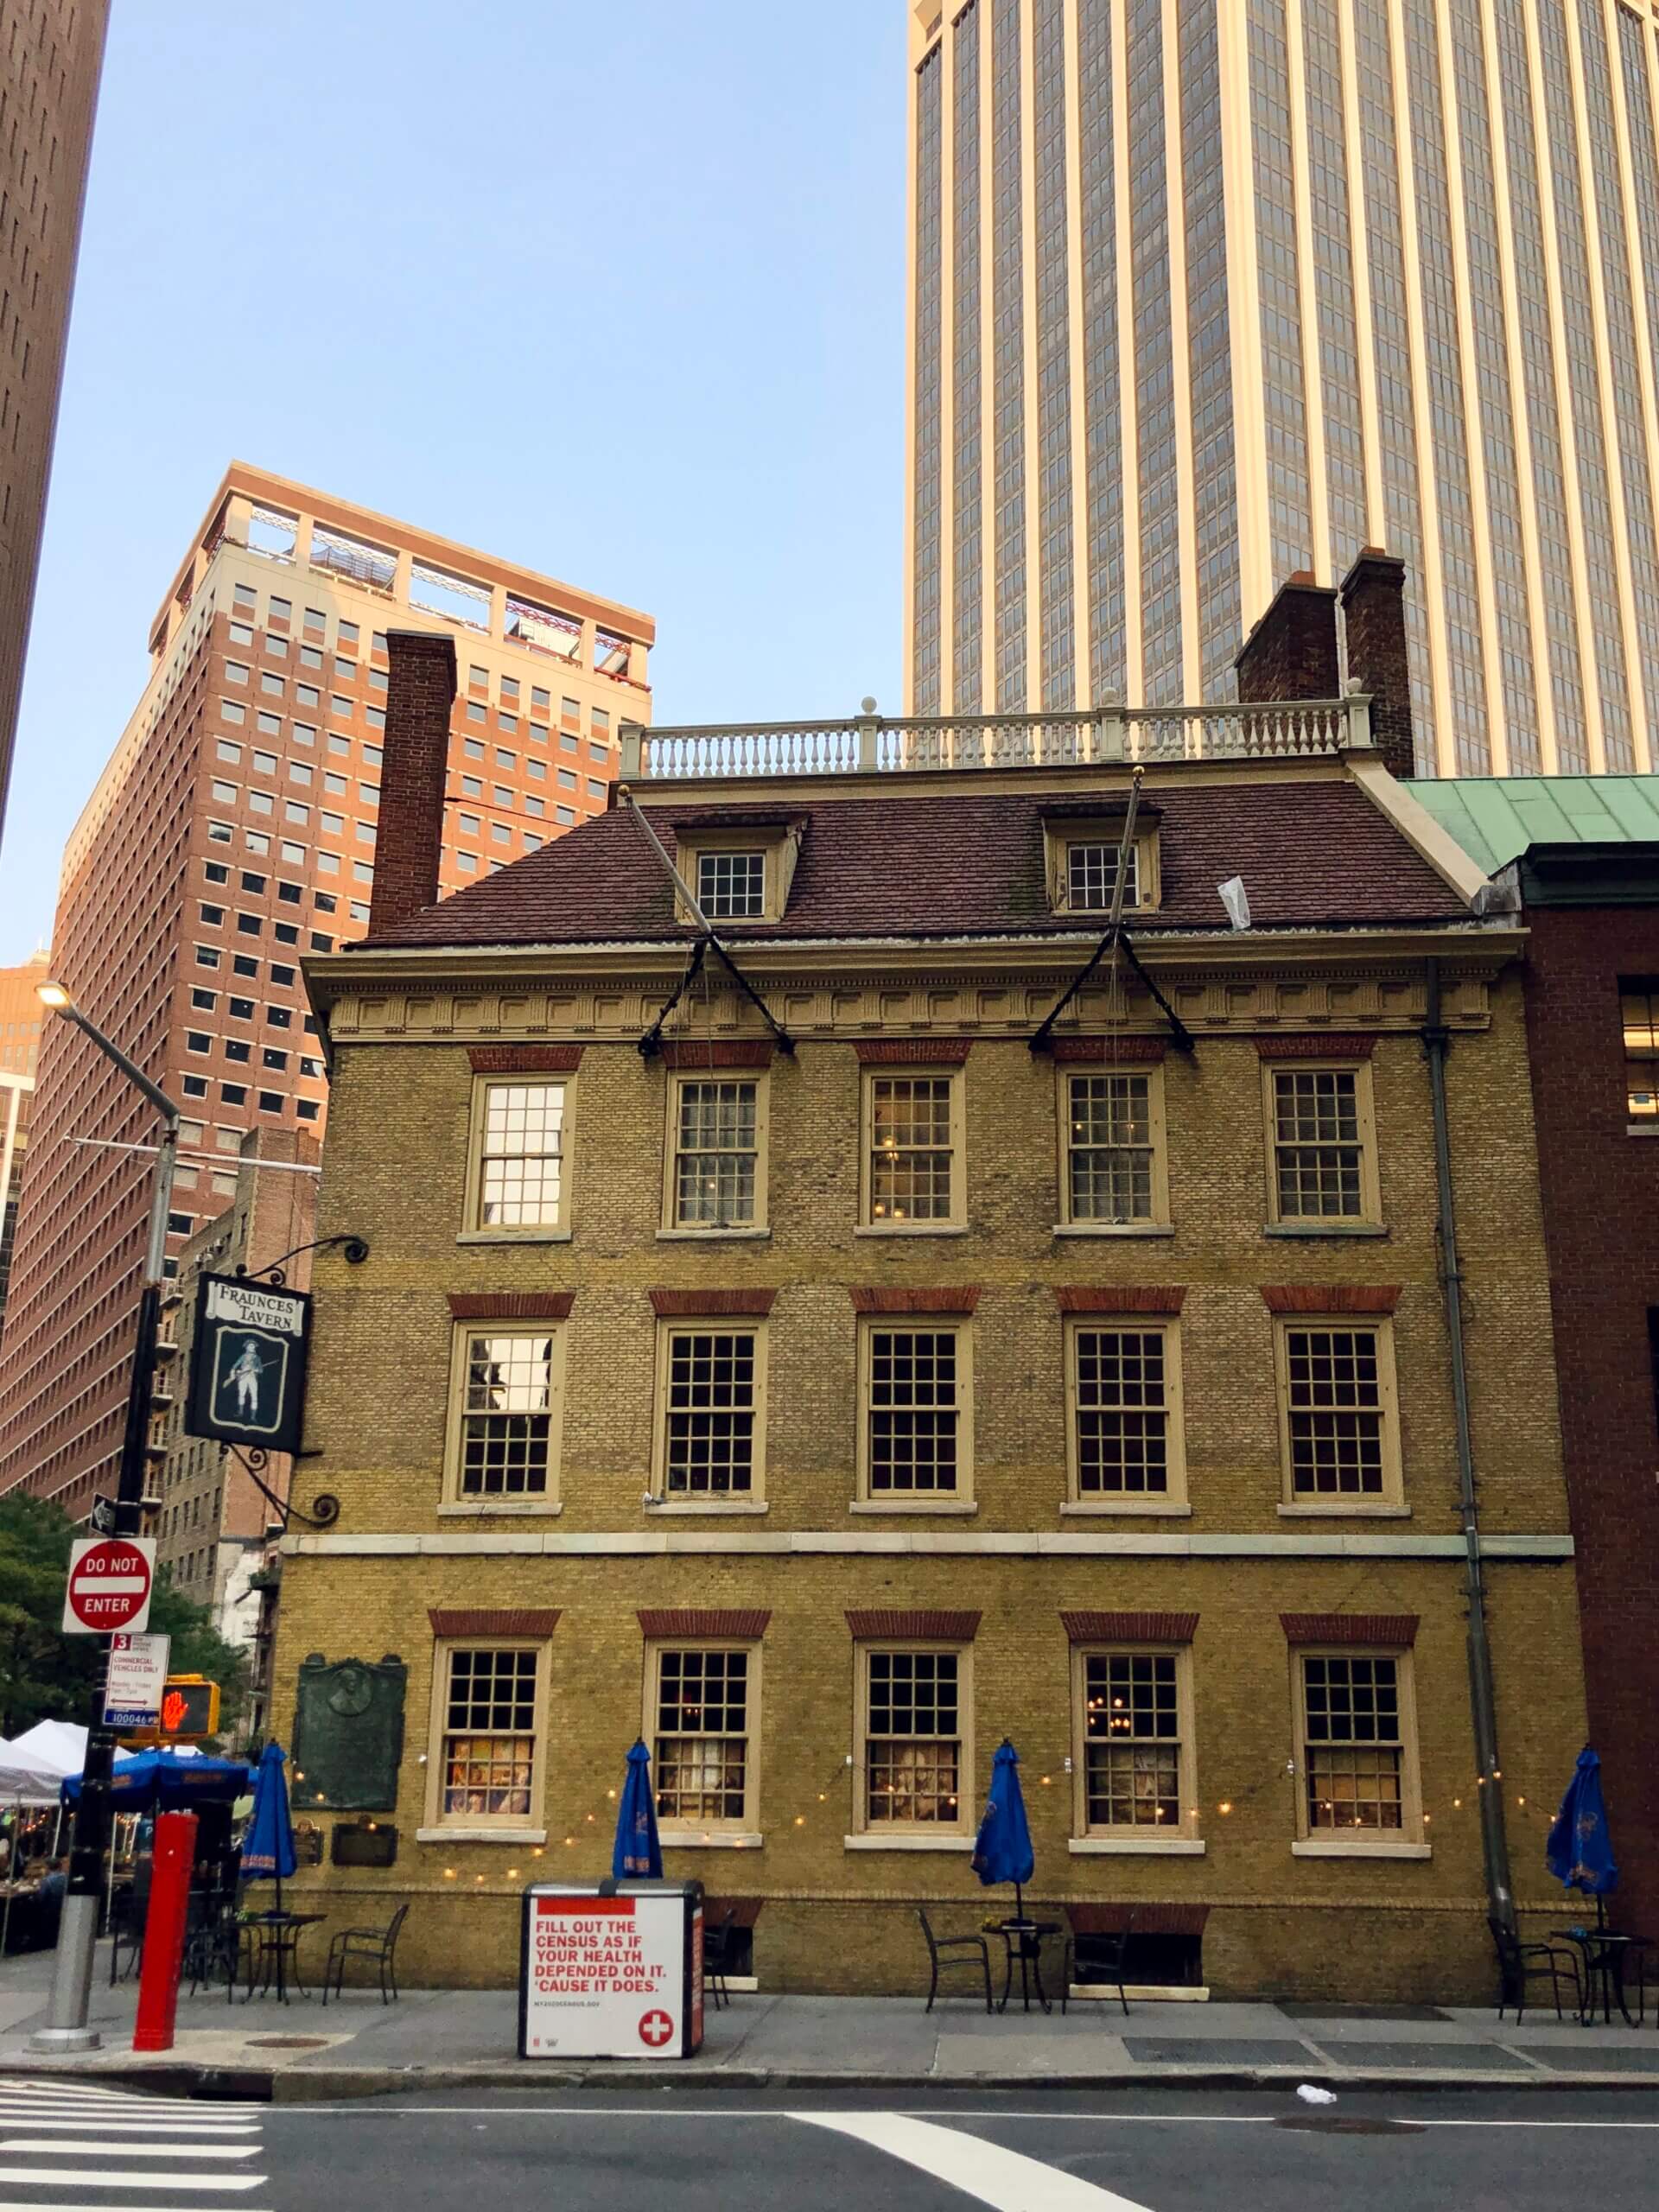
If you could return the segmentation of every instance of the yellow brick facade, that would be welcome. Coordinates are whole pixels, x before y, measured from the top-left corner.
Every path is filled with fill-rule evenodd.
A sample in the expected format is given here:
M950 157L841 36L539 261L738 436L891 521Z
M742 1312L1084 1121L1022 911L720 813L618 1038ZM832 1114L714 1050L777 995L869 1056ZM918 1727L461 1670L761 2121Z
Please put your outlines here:
M285 1737L302 1659L401 1656L410 1672L393 1868L302 1873L307 1905L359 1924L411 1896L404 1959L414 1980L491 1986L517 1974L517 1892L531 1878L606 1873L625 1752L644 1723L642 1609L760 1609L753 1844L669 1848L666 1868L721 1897L762 1897L753 1964L765 1990L913 1992L924 1970L916 1905L960 1928L1005 1903L975 1883L965 1848L856 1849L853 1610L941 1608L976 1614L963 1783L970 1831L1001 1738L1018 1745L1038 1863L1027 1900L1203 1906L1202 1978L1211 1991L1414 2001L1484 1996L1491 1980L1467 1674L1452 1373L1437 1268L1435 1166L1421 1025L1426 953L1440 950L1454 1033L1447 1072L1474 1429L1510 1853L1523 1916L1560 1897L1541 1863L1547 1815L1584 1737L1582 1695L1516 939L1470 927L1455 944L1286 952L1280 973L1165 950L1158 972L1195 1029L1197 1051L1163 1060L1171 1235L1058 1236L1057 1073L1027 1040L1078 963L1027 951L1017 968L963 950L874 972L842 954L757 953L749 969L798 1039L770 1065L769 1233L693 1243L660 1236L669 1071L636 1048L681 963L563 954L354 955L311 969L335 1050L321 1230L367 1239L366 1262L320 1257L307 1444L296 1500L340 1499L338 1521L287 1541L274 1707ZM1417 1617L1411 1663L1427 1856L1300 1856L1290 1615ZM1191 1612L1195 1850L1075 1853L1071 1654L1063 1612ZM1405 1511L1287 1516L1268 1286L1398 1287L1393 1322ZM1056 1288L1179 1287L1187 1514L1068 1515L1063 1322ZM973 1512L856 1515L857 1289L973 1288ZM543 1802L502 1841L416 1840L434 1822L432 1608L552 1609ZM648 1509L658 1370L652 1289L772 1290L764 1513L663 1516ZM570 1291L556 1512L440 1511L453 1337L450 1297ZM1370 1034L1382 1234L1269 1236L1261 1032ZM962 1234L858 1235L860 1036L967 1035ZM576 1043L568 1241L461 1242L474 1076L468 1046ZM1165 1033L1140 989L1084 995L1072 1032ZM758 1017L723 987L671 1029L682 1039L765 1036Z

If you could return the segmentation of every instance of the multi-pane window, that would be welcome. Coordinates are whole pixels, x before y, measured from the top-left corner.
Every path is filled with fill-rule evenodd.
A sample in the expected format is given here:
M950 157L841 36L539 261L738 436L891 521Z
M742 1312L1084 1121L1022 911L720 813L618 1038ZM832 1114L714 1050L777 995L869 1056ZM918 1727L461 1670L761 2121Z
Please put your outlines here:
M453 1488L459 1499L476 1502L543 1500L551 1487L555 1441L555 1418L559 1381L556 1338L546 1332L476 1330L465 1334Z
M671 1203L671 1224L683 1228L716 1230L757 1225L762 1211L758 1203L758 1173L760 1163L760 1084L755 1078L721 1079L684 1078L677 1084Z
M1084 1830L1153 1828L1175 1834L1182 1830L1182 1745L1179 1660L1176 1652L1085 1653L1082 1662Z
M1393 1429L1394 1389L1391 1341L1385 1324L1312 1323L1281 1325L1281 1383L1290 1493L1294 1501L1381 1500L1398 1490L1397 1454Z
M1166 1502L1182 1489L1175 1338L1173 1328L1111 1323L1078 1323L1071 1332L1075 1490L1078 1503Z
M664 1331L664 1428L662 1441L663 1491L671 1501L750 1499L760 1488L760 1355L759 1329L752 1326L726 1329L674 1328Z
M1110 910L1116 884L1120 855L1119 843L1091 839L1071 841L1065 847L1065 905L1071 910L1104 912ZM1132 907L1139 903L1138 850L1131 844L1124 871L1124 906Z
M563 1083L504 1081L485 1084L477 1113L480 1135L475 1185L475 1226L481 1230L551 1230L563 1226L565 1196L564 1154L568 1118L568 1086Z
M963 1655L951 1649L870 1649L865 1651L866 1688L864 1752L865 1827L874 1829L903 1826L940 1828L963 1825Z
M1154 1094L1156 1077L1150 1072L1107 1072L1065 1077L1065 1210L1069 1223L1104 1226L1154 1224L1164 1214L1158 1158L1160 1132Z
M1400 1831L1405 1825L1406 1746L1399 1660L1394 1656L1306 1654L1301 1659L1306 1824L1310 1835L1325 1831Z
M747 1825L750 1787L751 1659L747 1649L663 1648L657 1651L652 1755L658 1817L664 1824L732 1828Z
M1659 1127L1659 978L1622 979L1620 983L1621 1007L1626 1070L1627 1120L1635 1128Z
M524 1822L532 1813L537 1747L538 1655L535 1649L518 1648L452 1648L448 1653L439 1749L441 1816L456 1825Z
M710 920L764 918L766 911L766 851L712 849L697 855L697 899L705 917Z
M1375 1215L1370 1198L1366 1135L1365 1071L1355 1068L1272 1068L1268 1071L1274 1217L1280 1222L1363 1220Z
M955 1211L956 1077L952 1075L874 1074L867 1077L867 1221L872 1225L900 1227L950 1223Z
M892 1327L872 1323L865 1333L865 1495L871 1499L923 1499L964 1496L968 1489L967 1388L967 1331L959 1325Z

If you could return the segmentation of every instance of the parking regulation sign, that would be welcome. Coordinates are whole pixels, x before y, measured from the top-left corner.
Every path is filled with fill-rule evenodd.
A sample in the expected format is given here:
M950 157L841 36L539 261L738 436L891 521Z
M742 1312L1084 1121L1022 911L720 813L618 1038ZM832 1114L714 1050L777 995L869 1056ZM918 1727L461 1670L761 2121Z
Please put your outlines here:
M142 1632L147 1624L153 1587L156 1549L154 1540L123 1537L77 1539L72 1546L62 1626L67 1633Z
M204 1274L200 1280L185 1425L187 1433L267 1450L296 1452L301 1443L310 1313L308 1294L243 1278Z
M104 1718L105 1726L124 1731L157 1727L161 1718L170 1652L170 1637L122 1631L111 1637Z

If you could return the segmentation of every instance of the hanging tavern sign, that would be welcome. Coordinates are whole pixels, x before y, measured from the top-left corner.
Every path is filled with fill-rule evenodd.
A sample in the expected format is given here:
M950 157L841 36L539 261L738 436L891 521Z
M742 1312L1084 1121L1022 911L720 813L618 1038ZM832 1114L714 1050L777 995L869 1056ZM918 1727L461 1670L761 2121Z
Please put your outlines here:
M200 1279L185 1427L188 1433L269 1451L296 1452L301 1441L310 1312L309 1295L245 1278L206 1274Z

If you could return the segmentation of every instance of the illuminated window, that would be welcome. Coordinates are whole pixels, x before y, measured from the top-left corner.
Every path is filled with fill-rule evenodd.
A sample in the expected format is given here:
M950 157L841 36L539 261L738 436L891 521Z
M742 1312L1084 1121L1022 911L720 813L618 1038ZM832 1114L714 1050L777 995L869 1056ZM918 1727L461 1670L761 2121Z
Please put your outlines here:
M520 1643L504 1646L440 1646L436 1665L437 1693L433 1759L438 1823L460 1828L526 1827L538 1813L542 1799L541 1756L544 1733L543 1646Z
M1299 1827L1306 1839L1377 1836L1400 1841L1421 1835L1408 1654L1306 1651L1296 1654L1300 1674L1299 1730L1303 1786Z
M759 1652L747 1647L709 1649L654 1645L648 1649L647 1736L651 1743L658 1822L670 1828L728 1833L750 1831L757 1825L751 1744Z
M891 1073L867 1068L864 1071L864 1166L861 1217L865 1226L898 1230L956 1225L961 1218L957 1156L960 1149L961 1078L960 1073Z
M1075 1657L1074 1694L1077 1708L1079 1834L1162 1834L1175 1838L1196 1834L1189 1656L1185 1649L1079 1649Z
M972 1736L965 1697L971 1654L968 1649L861 1647L859 1650L861 1684L857 1759L861 1782L859 1825L867 1832L968 1832L973 1789L966 1754Z
M1627 1120L1632 1128L1659 1128L1659 979L1637 978L1620 980L1621 1007L1626 1067Z

